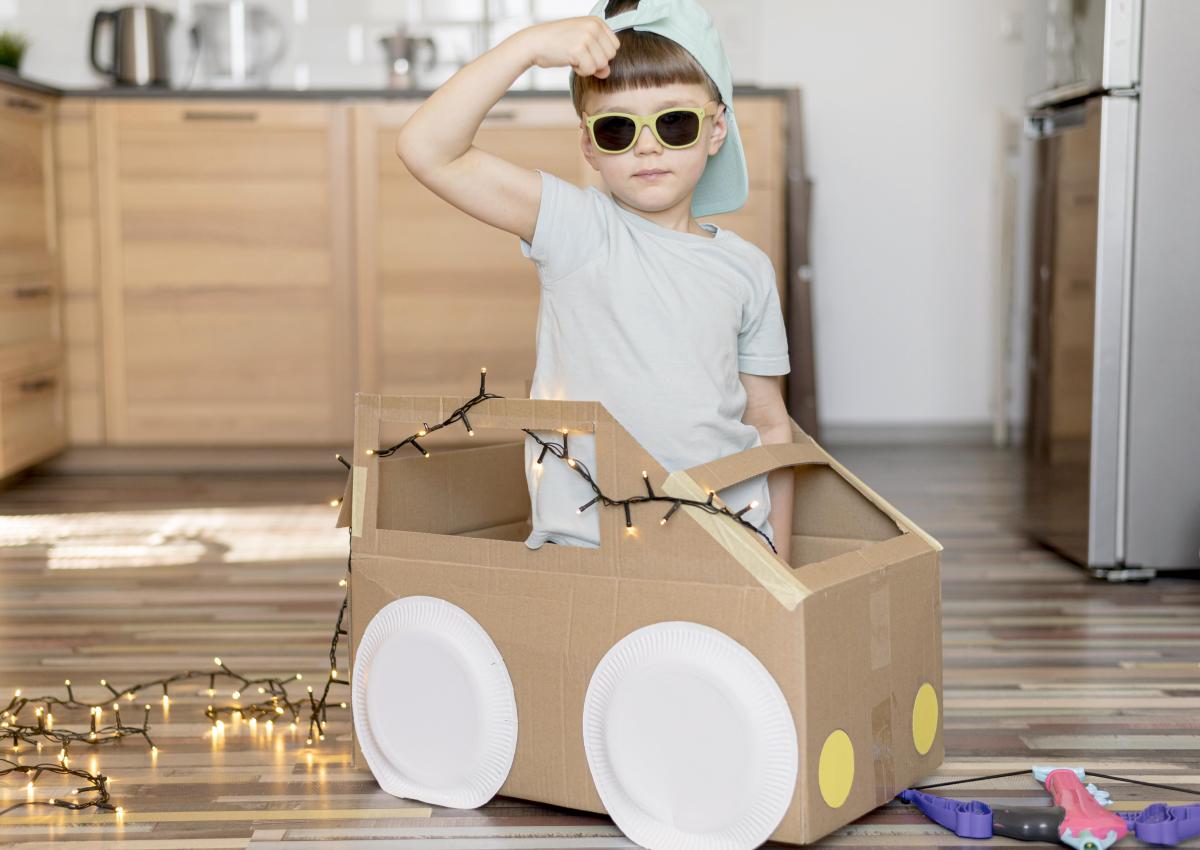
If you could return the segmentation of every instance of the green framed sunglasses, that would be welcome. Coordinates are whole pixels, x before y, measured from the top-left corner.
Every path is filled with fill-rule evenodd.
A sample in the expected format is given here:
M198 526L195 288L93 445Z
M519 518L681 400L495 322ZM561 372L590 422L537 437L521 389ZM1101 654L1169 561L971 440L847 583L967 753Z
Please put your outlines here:
M716 107L708 108L718 102L713 100L700 107L675 106L647 115L640 115L617 112L607 112L589 116L584 113L584 121L595 148L603 153L620 154L632 148L640 134L642 126L648 126L655 137L664 147L672 149L683 149L694 145L699 139L704 117L716 114Z

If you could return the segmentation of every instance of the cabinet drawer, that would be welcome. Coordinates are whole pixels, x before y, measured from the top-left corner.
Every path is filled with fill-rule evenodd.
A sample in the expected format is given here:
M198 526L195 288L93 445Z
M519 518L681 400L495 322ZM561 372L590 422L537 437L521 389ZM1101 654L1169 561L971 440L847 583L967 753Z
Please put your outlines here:
M60 366L57 361L0 376L0 474L6 475L37 462L61 450L65 445L65 421Z
M56 292L48 276L39 274L21 275L7 275L0 271L0 349L32 343L49 342L57 338L56 305Z

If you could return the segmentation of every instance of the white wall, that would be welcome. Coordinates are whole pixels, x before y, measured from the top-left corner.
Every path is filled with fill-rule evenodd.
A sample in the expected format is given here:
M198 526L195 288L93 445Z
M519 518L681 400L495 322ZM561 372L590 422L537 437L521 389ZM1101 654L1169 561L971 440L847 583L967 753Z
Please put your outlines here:
M765 84L798 85L803 89L808 170L815 182L812 241L819 408L822 421L833 426L978 424L990 419L994 357L995 180L997 111L1019 116L1022 111L1022 49L1019 37L1020 0L754 0L763 21L758 77Z

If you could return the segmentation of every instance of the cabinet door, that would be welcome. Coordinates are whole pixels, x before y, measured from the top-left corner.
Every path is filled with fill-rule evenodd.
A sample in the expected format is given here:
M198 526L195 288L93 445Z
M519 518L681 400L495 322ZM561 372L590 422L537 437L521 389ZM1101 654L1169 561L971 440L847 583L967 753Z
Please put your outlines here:
M535 267L521 252L518 237L478 221L429 191L412 176L394 151L396 133L420 104L406 101L383 104L361 104L355 107L357 276L359 285L359 390L395 394L440 395L460 389L469 396L483 366L488 368L488 390L505 396L527 397L526 386L533 374L539 290ZM528 168L540 168L582 185L586 166L578 147L578 122L568 98L502 101L486 117L473 144Z
M736 99L738 125L747 163L749 192L746 204L738 210L702 219L733 231L765 252L774 264L781 305L786 316L788 288L785 197L787 186L784 152L784 102L778 97L747 97Z
M349 268L348 122L345 107L326 103L180 100L99 102L96 107L107 428L109 443L279 445L345 441L352 436L351 287Z
M58 353L59 334L53 213L52 127L50 117L52 101L11 88L0 86L0 371L18 370Z

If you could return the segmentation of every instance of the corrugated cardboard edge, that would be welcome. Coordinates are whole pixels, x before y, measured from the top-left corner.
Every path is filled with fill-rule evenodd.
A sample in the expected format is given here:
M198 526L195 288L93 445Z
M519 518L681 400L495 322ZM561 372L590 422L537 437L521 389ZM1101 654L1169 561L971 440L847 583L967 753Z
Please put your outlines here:
M368 467L355 465L352 470L351 521L351 536L361 536L365 507Z
M722 515L710 513L698 507L684 505L683 512L689 516L742 566L766 590L789 611L793 611L811 592L785 563L756 540L751 531ZM686 471L679 470L670 474L662 486L667 495L700 501L706 501L707 493Z

